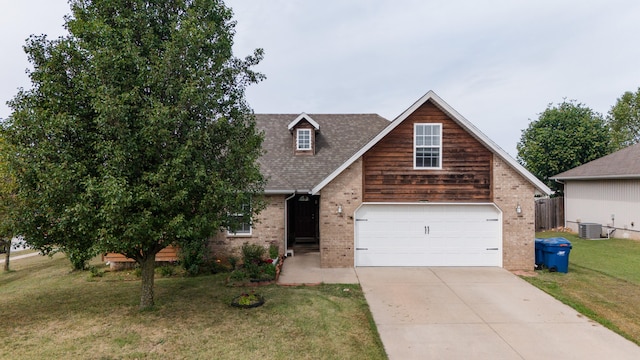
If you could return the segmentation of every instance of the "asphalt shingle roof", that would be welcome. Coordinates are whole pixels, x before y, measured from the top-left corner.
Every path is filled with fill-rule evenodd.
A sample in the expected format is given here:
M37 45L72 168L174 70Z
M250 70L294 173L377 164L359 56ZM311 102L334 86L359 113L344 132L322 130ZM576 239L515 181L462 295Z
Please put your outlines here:
M255 114L258 129L264 131L265 136L263 147L265 153L259 160L262 172L267 177L266 191L307 191L311 189L346 161L387 126L391 123L386 119L376 114L309 114L307 115L319 124L319 130L316 134L316 152L314 156L302 155L294 156L293 145L293 135L287 128L288 124L297 118L301 114Z
M569 179L587 179L608 178L612 179L617 178L621 179L628 178L640 178L640 144L635 144L600 158L559 174L552 177L552 179L564 180Z

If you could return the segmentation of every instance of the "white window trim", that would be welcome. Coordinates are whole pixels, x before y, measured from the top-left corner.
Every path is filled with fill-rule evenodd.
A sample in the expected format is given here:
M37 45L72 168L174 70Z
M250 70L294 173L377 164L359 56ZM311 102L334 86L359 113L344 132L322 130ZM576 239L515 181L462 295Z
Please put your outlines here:
M252 236L253 231L253 227L251 221L248 222L249 226L249 231L247 232L239 232L241 233L233 232L229 231L229 228L227 228L227 236L242 237L248 237ZM245 214L239 213L234 213L236 214L231 214L231 216L242 216Z
M227 234L228 236L239 237L248 237L252 236L252 233L253 227L251 224L249 227L249 232L239 232L241 233L232 232L227 229Z
M312 150L312 144L311 129L297 129L296 148L296 150L304 150L302 151L308 150ZM301 148L300 136L302 132L306 132L308 134L309 142L309 147L307 148Z
M443 158L442 146L443 142L443 134L442 123L414 123L413 142L413 164L414 170L442 170ZM426 148L439 148L439 167L418 167L416 160L417 151L418 145L417 147L416 139L417 129L419 125L439 126L440 140L438 146L420 146Z

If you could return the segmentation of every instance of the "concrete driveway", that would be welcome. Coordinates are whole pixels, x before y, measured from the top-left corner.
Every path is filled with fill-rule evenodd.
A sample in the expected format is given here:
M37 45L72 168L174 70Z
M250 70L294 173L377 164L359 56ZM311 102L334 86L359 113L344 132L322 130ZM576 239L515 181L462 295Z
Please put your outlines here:
M390 359L615 359L640 359L640 347L585 317L502 268L395 268L363 267L355 270L372 313L386 351Z

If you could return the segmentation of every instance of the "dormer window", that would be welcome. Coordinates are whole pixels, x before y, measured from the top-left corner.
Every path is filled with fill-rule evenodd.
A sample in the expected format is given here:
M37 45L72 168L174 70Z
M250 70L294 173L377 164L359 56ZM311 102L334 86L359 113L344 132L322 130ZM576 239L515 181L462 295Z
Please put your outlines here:
M288 125L288 130L291 132L293 140L293 150L295 155L312 156L316 154L316 133L319 132L319 124L308 115L304 113L302 113Z
M299 150L311 150L311 129L297 129L297 145L296 149Z

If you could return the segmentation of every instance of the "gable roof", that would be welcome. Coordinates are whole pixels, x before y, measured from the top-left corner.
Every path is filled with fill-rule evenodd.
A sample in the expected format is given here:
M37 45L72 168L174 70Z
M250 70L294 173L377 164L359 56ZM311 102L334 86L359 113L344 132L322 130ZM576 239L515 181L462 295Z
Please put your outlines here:
M494 142L485 135L477 128L465 118L451 107L434 92L430 90L422 97L396 118L389 125L355 153L346 161L337 168L314 187L310 190L312 194L316 194L350 165L363 155L388 134L406 119L428 100L445 113L454 121L496 155L499 157L526 179L543 195L551 195L551 190L546 185L527 170Z
M256 124L259 129L264 132L265 138L263 145L265 152L258 161L267 181L265 188L265 194L275 194L308 193L328 175L345 162L391 122L376 114L314 114L310 115L304 114L255 114ZM288 130L290 125L303 119L309 121L312 125L323 129L316 134L315 156L305 156L295 155L293 149L293 137Z
M640 144L635 144L610 154L551 177L551 179L564 180L586 180L609 179L629 179L640 178Z
M288 130L292 130L297 124L303 120L305 120L311 124L317 132L319 129L319 124L315 121L308 115L306 113L302 113L288 125Z

